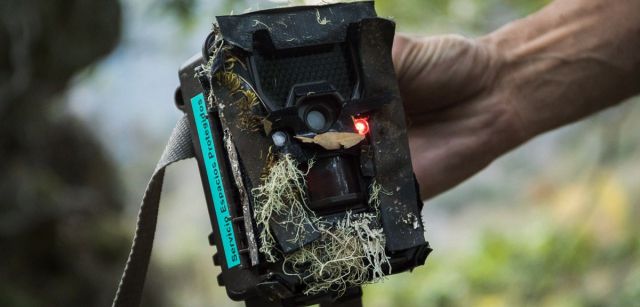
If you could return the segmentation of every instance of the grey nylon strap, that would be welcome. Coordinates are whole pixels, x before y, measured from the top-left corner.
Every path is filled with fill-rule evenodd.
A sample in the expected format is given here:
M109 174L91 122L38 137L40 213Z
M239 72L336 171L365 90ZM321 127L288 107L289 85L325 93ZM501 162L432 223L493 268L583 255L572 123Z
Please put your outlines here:
M136 307L140 305L143 290L154 239L165 168L169 165L177 161L193 157L194 155L187 116L183 116L178 122L171 135L168 143L147 186L138 215L136 229L128 259L113 302L112 307Z

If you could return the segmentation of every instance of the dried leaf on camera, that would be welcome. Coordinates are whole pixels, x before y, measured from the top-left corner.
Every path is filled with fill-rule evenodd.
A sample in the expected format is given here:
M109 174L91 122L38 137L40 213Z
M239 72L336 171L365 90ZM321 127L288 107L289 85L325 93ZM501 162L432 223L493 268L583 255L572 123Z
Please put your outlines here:
M343 148L347 149L352 147L356 145L362 141L366 137L357 133L345 132L327 132L314 136L313 138L301 136L295 136L295 138L300 140L305 143L313 143L318 145L328 150L335 150Z

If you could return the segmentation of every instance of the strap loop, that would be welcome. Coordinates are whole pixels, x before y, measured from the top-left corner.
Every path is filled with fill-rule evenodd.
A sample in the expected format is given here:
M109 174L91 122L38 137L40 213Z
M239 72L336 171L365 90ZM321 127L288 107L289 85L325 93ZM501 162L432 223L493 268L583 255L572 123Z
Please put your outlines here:
M165 168L175 162L189 158L194 157L190 130L186 114L177 123L172 133L161 157L147 186L138 215L136 229L128 259L111 307L138 307L140 304L155 234L159 205L163 183Z

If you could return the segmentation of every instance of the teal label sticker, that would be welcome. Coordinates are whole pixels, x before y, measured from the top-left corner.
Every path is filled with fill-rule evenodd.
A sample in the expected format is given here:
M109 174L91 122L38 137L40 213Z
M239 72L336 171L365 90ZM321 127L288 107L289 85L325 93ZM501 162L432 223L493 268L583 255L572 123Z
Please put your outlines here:
M231 268L240 264L239 255L231 219L229 212L229 208L223 184L222 176L216 154L212 131L210 125L207 115L207 108L203 93L200 93L192 98L191 101L197 132L209 185L210 192L214 203L214 209L226 259L227 267Z

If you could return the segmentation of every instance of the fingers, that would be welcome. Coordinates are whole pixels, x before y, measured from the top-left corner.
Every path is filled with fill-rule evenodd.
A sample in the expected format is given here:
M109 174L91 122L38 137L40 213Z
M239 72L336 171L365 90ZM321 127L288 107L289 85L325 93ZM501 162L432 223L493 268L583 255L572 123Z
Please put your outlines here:
M394 38L393 46L392 51L392 58L397 78L399 79L403 79L403 74L407 69L404 67L405 59L408 59L405 55L407 48L412 48L409 46L412 42L410 38L404 34L397 33Z
M505 95L496 93L472 100L455 107L428 113L429 118L414 124L408 132L413 168L421 188L422 197L430 198L455 186L489 165L493 160L526 141L520 134L517 121L514 112L509 103L504 102L508 99Z
M428 199L457 185L489 165L503 148L500 144L495 143L497 136L492 132L497 130L495 125L500 123L502 116L491 112L479 112L471 116L466 116L459 114L447 114L442 116L448 120L426 123L412 128L408 133L413 167L421 189L421 195L424 199ZM445 111L447 113L461 113L459 109Z
M412 123L408 132L413 166L424 198L429 198L449 189L468 178L482 169L511 146L509 133L510 117L510 108L505 108L504 98L496 91L492 91L499 67L498 56L482 42L455 35L414 38L399 33L395 38L392 54L406 113Z
M416 176L420 186L421 196L424 200L429 199L454 187L463 182L490 164L492 160L486 155L480 153L475 157L468 154L476 147L477 141L469 138L452 139L446 147L433 147L429 150L425 151L419 148L411 147L412 155L412 161Z
M426 112L443 108L461 101L479 93L490 84L495 75L494 70L495 62L492 52L477 41L456 35L448 35L420 38L413 38L399 33L394 40L394 46L392 54L401 92L407 109L414 113Z

